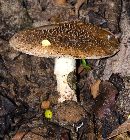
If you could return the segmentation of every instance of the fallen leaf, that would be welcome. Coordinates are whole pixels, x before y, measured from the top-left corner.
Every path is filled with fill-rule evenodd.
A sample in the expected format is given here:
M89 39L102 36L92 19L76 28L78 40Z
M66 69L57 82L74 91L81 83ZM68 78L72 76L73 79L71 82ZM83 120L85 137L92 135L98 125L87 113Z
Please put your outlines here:
M81 6L85 1L86 0L77 0L77 3L75 5L75 15L78 16L79 9Z
M106 139L109 139L121 134L126 132L130 131L130 119L129 119L126 121L117 128L118 129L113 130L109 137Z
M48 109L50 106L50 101L48 99L47 101L43 101L41 105L41 108L44 109Z
M11 140L22 140L23 136L27 133L24 131L20 131L18 132L17 132Z
M84 71L84 67L80 65L78 69L78 74L82 73Z
M91 85L90 90L91 88L91 93L94 99L99 95L99 86L101 82L100 78L99 80L98 80Z
M95 104L93 108L94 112L94 114L98 117L96 118L104 119L106 115L107 115L111 113L111 109L115 106L116 96L118 93L117 89L115 89L117 88L113 86L113 84L107 81L102 81L99 86L99 93L100 93L95 99Z
M54 3L57 5L65 5L66 4L66 0L54 0Z

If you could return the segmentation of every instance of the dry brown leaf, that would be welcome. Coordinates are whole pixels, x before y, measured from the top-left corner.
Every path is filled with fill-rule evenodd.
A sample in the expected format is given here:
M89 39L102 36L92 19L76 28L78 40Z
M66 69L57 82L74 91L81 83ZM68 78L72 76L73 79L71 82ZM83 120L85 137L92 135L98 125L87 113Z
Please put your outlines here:
M99 80L98 80L91 85L90 90L91 88L91 93L94 99L99 95L99 86L101 82L100 78Z
M130 140L130 138L127 133L124 133L119 135L115 137L114 136L114 140Z
M77 0L77 3L75 5L75 14L78 16L79 9L81 6L86 0Z
M26 132L23 131L19 132L21 131L17 132L11 140L21 140L26 133Z
M88 133L87 136L87 140L95 140L96 139L96 135L93 133Z
M130 131L130 119L129 119L122 124L116 129L112 131L112 132L108 138L109 139L116 136L126 132Z
M48 99L47 101L43 101L41 105L41 108L44 109L48 109L50 106L50 101Z
M65 5L66 4L66 0L53 0L56 5Z
M78 68L78 74L79 74L84 71L84 68L81 64Z

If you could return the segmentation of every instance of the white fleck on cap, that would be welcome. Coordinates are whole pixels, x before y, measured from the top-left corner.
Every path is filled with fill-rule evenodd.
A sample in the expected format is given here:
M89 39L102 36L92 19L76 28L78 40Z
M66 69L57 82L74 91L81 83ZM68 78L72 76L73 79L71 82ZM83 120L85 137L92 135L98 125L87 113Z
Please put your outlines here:
M111 56L115 54L115 53L119 51L119 43L118 41L113 34L106 30L88 23L83 23L79 21L74 22L73 20L73 22L69 22L61 23L55 25L51 25L40 27L29 29L24 30L17 33L10 39L10 46L17 50L27 54L33 55L41 57L61 57L66 56L71 58L80 59L82 58L87 59L97 59ZM109 39L107 38L111 36Z

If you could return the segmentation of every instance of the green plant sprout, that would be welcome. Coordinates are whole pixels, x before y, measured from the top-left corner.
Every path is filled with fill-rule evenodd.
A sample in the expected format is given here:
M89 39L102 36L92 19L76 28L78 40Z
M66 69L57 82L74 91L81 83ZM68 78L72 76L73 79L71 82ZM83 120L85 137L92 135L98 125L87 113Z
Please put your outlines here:
M50 109L46 109L44 114L45 116L45 118L50 119L51 119L53 114L51 110Z
M82 65L84 69L88 71L89 70L91 70L91 66L87 63L85 59L81 59L81 65Z

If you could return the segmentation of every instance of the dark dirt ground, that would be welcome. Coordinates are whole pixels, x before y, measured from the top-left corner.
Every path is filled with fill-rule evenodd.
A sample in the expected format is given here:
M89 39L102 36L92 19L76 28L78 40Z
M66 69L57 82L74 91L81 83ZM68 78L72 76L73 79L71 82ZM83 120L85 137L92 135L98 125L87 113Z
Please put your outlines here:
M74 11L76 4L81 2L77 0L69 0L61 5L56 4L61 0L52 2L51 0L20 0L22 1L14 0L0 0L0 140L72 140L96 140L106 139L112 132L114 130L124 122L125 122L130 114L130 56L130 12L130 4L129 0L85 0L78 11L79 16L77 17ZM65 102L65 108L59 108L57 105L56 81L53 69L54 69L54 59L40 58L23 54L12 49L9 45L9 40L16 32L29 27L35 27L47 24L77 19L78 18L84 22L88 22L106 28L115 34L121 33L122 37L120 41L121 42L122 52L124 51L123 47L125 47L125 54L120 52L118 56L117 55L112 58L97 60L88 60L89 65L91 66L91 70L85 71L80 64L80 60L77 60L77 83L78 103L84 108L85 112L83 119L78 113L80 119L73 117L79 121L74 124L73 119L70 121L68 116L69 112L73 113L73 107L69 104ZM53 113L52 119L46 119L44 115L45 110L41 106L42 102L47 100L51 103L49 107ZM130 124L125 132L111 137L111 139L130 140ZM67 120L70 124L63 125L58 122ZM93 98L92 90L90 90L92 85L94 86L94 91L96 98ZM56 121L57 112L61 116L61 120ZM94 83L101 78L100 85L95 85ZM64 119L64 109L68 111ZM78 104L72 103L74 107ZM116 62L113 67L112 62ZM113 69L116 64L117 68ZM79 109L82 113L81 109L77 107Z

